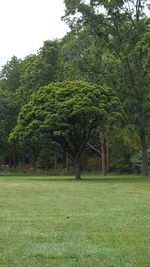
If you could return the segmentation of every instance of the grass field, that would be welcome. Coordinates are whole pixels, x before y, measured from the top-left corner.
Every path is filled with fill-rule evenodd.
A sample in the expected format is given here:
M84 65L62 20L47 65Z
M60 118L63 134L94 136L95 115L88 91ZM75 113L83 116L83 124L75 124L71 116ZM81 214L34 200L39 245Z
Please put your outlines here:
M0 267L43 267L48 266L53 267L58 266L65 267L76 266L95 267L100 266L111 267L122 266L141 267L150 266L150 177L146 178L135 176L109 176L105 178L92 175L94 176L84 176L81 181L75 181L73 177L23 176L0 176Z

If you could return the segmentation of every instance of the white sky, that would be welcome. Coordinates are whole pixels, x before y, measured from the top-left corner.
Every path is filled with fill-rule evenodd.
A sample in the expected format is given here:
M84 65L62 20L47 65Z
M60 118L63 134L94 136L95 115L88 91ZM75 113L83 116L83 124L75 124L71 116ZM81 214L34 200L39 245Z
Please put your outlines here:
M63 37L69 29L65 22L61 22L61 18L64 14L64 8L63 0L0 0L0 67L6 63L14 55L19 58L23 58L30 54L36 53L39 48L42 47L44 41L49 40L58 39Z
M14 55L19 58L23 58L30 54L36 53L39 48L43 46L43 42L47 40L59 39L63 37L69 29L65 22L61 22L61 18L64 14L64 5L63 0L0 0L0 67L6 63ZM90 0L85 0L86 4Z

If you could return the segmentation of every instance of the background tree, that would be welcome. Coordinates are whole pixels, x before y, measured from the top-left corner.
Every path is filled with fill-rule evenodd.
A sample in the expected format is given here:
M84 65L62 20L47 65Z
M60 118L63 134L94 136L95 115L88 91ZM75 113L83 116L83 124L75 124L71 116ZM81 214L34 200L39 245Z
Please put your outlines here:
M20 79L20 85L17 90L16 95L17 102L19 102L21 106L29 101L30 95L41 86L47 85L48 83L53 82L56 80L56 73L58 66L58 55L59 41L55 40L57 41L45 41L43 47L40 48L37 54L33 55L30 55L25 58L22 65L22 73Z
M15 124L17 119L18 114L22 105L28 102L31 95L33 91L38 90L40 86L45 85L55 80L56 72L57 68L58 54L59 41L45 41L43 46L36 55L27 56L23 61L14 56L11 59L2 69L0 76L1 77L0 84L0 89L2 93L1 97L6 100L9 104L9 108L11 108L11 115L9 109L5 109L4 115L6 120L5 124L8 124L7 130L8 131L4 130L5 134L1 140L1 146L5 148L5 154L7 154L7 158L13 158L9 160L11 164L16 165L15 161L16 154L21 154L16 151L16 144L11 145L7 143L8 136ZM34 149L30 147L30 148L22 150L29 155L32 166L35 165L34 154ZM1 121L1 125L4 123ZM23 157L26 158L26 156Z
M125 109L127 116L129 122L136 125L139 136L141 146L142 162L142 175L148 175L147 147L146 142L147 129L149 122L149 99L148 101L149 93L149 65L145 63L145 57L143 49L140 46L148 35L149 37L149 19L145 17L144 10L145 10L147 1L138 0L126 1L118 1L114 0L110 1L103 1L91 0L89 4L85 4L85 1L69 1L65 0L66 8L66 19L71 27L83 28L83 26L88 24L91 28L91 33L99 37L105 45L118 61L118 66L121 66L123 74L120 86L119 93ZM78 12L82 16L75 16ZM144 45L147 54L148 48ZM118 84L118 79L116 79L116 84Z
M10 159L9 156L10 148L12 147L8 144L8 140L7 139L10 132L14 126L13 107L11 104L9 96L7 93L0 90L0 128L0 159L1 163L3 161L8 163Z
M21 70L22 60L18 59L17 57L13 56L10 61L9 61L4 65L0 74L1 81L0 86L1 86L1 90L9 92L14 93L20 85L20 80Z
M16 57L14 55L8 63L2 68L2 70L0 74L0 103L1 107L0 112L0 127L1 131L0 146L1 147L0 152L0 156L1 160L7 161L7 163L9 163L14 166L16 166L16 154L15 150L16 150L15 146L13 145L8 144L8 136L12 129L15 125L18 113L18 105L15 100L15 95L16 91L20 84L20 80L22 61Z
M103 66L102 60L103 48L98 40L98 38L92 35L88 27L85 27L84 30L80 31L77 29L70 31L62 40L61 45L59 51L59 65L58 80L82 80L99 84L103 83Z
M118 173L132 173L133 171L132 165L131 162L131 158L139 152L139 141L138 134L136 130L132 125L128 125L124 126L123 125L119 127L113 126L110 132L109 133L109 142L110 156L109 161L110 167L110 171L114 171Z

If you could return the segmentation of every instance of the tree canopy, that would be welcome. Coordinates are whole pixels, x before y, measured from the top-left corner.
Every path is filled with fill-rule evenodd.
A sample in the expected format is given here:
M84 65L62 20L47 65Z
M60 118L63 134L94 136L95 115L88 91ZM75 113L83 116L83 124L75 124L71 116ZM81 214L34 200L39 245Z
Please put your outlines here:
M118 115L119 100L112 90L110 88L103 86L103 87L90 83L78 81L66 81L64 82L52 83L47 86L41 88L40 90L33 94L29 103L22 107L18 118L17 125L10 136L10 140L17 140L21 142L32 140L32 142L45 138L50 139L61 146L61 147L73 161L76 168L76 178L80 180L80 168L79 163L81 155L90 137L99 125L107 124L111 117Z

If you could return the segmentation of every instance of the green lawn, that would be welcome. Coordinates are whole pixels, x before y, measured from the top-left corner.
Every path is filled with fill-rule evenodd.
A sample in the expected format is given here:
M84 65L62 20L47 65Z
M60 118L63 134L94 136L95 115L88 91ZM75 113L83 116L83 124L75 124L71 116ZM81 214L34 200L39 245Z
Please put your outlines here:
M135 176L109 176L105 178L92 175L94 176L83 176L83 180L79 181L75 181L73 177L23 176L0 176L0 267L20 267L24 266L29 267L43 267L48 266L53 267L57 266L66 267L75 266L79 267L120 266L142 267L150 266L150 177L146 178Z

